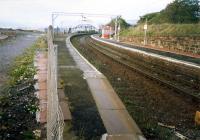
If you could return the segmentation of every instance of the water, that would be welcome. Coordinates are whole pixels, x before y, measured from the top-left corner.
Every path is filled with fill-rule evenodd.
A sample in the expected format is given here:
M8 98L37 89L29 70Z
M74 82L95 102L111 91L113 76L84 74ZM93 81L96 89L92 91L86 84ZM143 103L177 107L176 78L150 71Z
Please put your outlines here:
M37 39L40 35L41 34L31 33L24 33L26 34L19 35L16 37L11 38L7 40L3 41L3 43L0 43L0 88L5 81L6 81L7 77L7 72L11 64L15 57L23 53L24 50L32 45Z

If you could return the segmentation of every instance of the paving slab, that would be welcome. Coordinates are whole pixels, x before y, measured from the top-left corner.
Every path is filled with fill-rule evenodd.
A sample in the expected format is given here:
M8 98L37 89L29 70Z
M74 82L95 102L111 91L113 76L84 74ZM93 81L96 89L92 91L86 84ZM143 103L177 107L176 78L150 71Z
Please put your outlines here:
M47 57L45 53L43 52L38 52L35 58L35 64L37 71L36 75L33 77L38 80L35 86L36 87L38 91L37 90L36 94L39 100L39 112L37 114L37 118L38 122L42 123L46 123L47 121Z
M64 118L64 121L67 121L72 119L72 117L71 113L69 109L68 102L68 98L65 96L64 91L61 87L59 90L58 88L58 95L60 107L61 107Z
M136 135L108 135L106 138L106 140L135 140L138 138L134 136ZM138 139L142 140L146 140L141 136L138 136L141 137Z
M63 115L64 119L64 121L67 121L72 120L71 112L70 112L68 104L66 101L59 101L59 104L62 110Z
M106 125L105 124L106 129L109 133L107 134L112 135L121 135L134 134L134 135L138 134L142 134L140 130L133 119L132 118L127 111L128 110L123 109L121 110L103 109L99 112L101 112L102 119Z
M126 110L125 106L124 105L117 95L112 87L109 83L107 79L105 78L89 78L87 79L89 87L91 91L92 92L95 99L98 107L101 109L119 110L123 110L122 109Z
M47 89L43 89L45 90L40 89L39 92L39 98L40 100L44 100L47 101Z

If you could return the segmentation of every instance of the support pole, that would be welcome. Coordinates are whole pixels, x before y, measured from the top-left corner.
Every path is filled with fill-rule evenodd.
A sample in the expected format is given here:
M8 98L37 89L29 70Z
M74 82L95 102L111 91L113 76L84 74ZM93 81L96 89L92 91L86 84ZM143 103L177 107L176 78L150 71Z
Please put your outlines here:
M146 20L144 27L144 45L147 45L147 17Z
M118 24L117 36L117 40L119 43L120 39L119 41L120 33L120 29L121 31L120 27L120 23L118 23L119 25Z
M109 39L113 38L111 37L112 33L112 27L110 25L109 34Z
M118 16L117 16L115 20L115 40L117 40L117 28Z

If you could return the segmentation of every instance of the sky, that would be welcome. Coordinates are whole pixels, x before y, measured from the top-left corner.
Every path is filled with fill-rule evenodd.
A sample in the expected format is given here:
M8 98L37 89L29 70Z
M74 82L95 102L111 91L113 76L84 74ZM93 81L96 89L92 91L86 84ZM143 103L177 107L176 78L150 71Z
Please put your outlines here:
M139 19L139 17L145 14L153 12L157 12L165 8L169 3L174 0L0 0L0 27L23 28L27 27L28 28L42 28L46 27L51 24L51 16L52 12L80 13L103 14L108 15L100 18L94 17L87 17L88 21L87 22L96 26L102 24L104 24L110 20L110 15L120 15L129 22L134 22ZM81 23L81 17L63 16L58 16L55 22L55 26L72 26Z

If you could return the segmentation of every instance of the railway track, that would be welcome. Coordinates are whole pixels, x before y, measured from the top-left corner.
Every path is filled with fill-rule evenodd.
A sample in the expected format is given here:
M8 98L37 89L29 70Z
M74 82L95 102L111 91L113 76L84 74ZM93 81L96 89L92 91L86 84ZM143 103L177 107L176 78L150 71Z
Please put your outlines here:
M71 39L74 46L94 65L108 78L117 93L125 105L127 107L128 111L138 124L147 139L172 139L170 135L168 138L164 137L169 133L158 126L159 121L160 122L167 125L171 125L175 126L176 130L190 139L194 139L199 136L199 129L195 128L193 123L195 111L199 110L199 99L187 93L180 92L183 94L178 94L176 89L163 83L161 83L167 76L171 73L171 69L166 69L161 71L165 65L161 65L160 70L158 66L161 63L154 64L153 68L149 67L151 63L148 64L141 60L134 58L130 55L126 52L120 51L124 49L115 50L116 47L114 47L94 41L88 36L76 36ZM169 67L166 68L172 68L176 74L180 74L176 70L180 67ZM186 76L185 80L195 79L190 74ZM160 78L161 82L159 82L158 80L148 77L149 75ZM181 79L184 75L178 80L182 81L185 79ZM160 76L164 73L165 77ZM147 76L143 74L144 71L147 75ZM194 83L198 82L198 78ZM143 57L142 55L137 57ZM133 66L136 70L132 68ZM161 73L159 75L158 71ZM179 89L181 87L177 86ZM142 73L138 72L141 71Z
M144 64L141 62L136 62L131 61L131 57L129 57L125 54L113 49L113 48L106 47L103 45L95 41L88 37L86 37L86 39L87 45L93 48L100 53L118 63L128 68L129 69L133 70L138 73L142 74L142 75L155 81L160 83L161 84L166 86L171 89L175 90L175 91L191 98L194 100L199 102L200 100L200 96L198 84L199 83L198 79L194 79L192 76L184 75L178 75L178 77L177 78L175 73L174 75L173 72L163 69L157 69L159 68L152 66L152 68L149 64L145 66L145 62Z
M147 62L134 58L134 62L132 58L127 58L127 54L121 58L127 61L129 61L133 64L137 64L137 68L138 66L142 66L142 69L148 69L148 70L153 72L151 73L157 74L161 74L167 78L167 76L173 73L174 76L175 74L175 77L173 77L173 81L174 79L177 80L179 82L183 82L188 85L186 86L192 86L193 84L193 88L195 88L199 86L200 82L198 76L194 75L195 76L190 75L183 73L185 74L182 74L176 70L170 70L166 69L166 67L159 64L154 63L150 62L151 63ZM107 50L112 52L112 50L108 48L106 48ZM189 71L192 68L188 68ZM126 52L121 52L123 53L128 53ZM102 49L106 49L104 48L102 47ZM120 51L122 50L118 50L116 51ZM100 48L101 46L98 45ZM98 44L94 44L96 45ZM200 90L200 87L199 88Z

